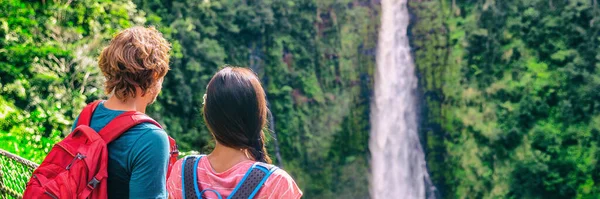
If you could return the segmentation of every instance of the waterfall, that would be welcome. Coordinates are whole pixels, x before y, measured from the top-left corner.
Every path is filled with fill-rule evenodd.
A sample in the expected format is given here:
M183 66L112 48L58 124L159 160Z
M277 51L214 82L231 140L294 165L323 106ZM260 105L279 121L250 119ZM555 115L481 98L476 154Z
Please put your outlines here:
M248 45L249 53L249 66L253 72L255 72L257 75L264 71L263 64L262 66L264 54L261 51L261 46L256 44L256 42L252 42ZM271 105L267 95L265 96L268 108L268 114L267 114L269 130L274 141L275 149L275 155L276 161L273 162L280 168L283 168L283 161L280 152L279 141L277 136L277 132L275 130L275 120L273 115L271 111ZM262 85L266 85L268 81L265 79L269 77L265 73L265 75L261 80ZM267 87L263 86L266 94L268 92Z
M418 130L417 86L418 80L415 74L415 67L412 59L407 31L409 23L409 13L406 0L382 0L381 28L379 34L377 57L377 64L374 87L374 97L371 106L371 131L369 145L371 156L371 166L370 191L371 197L376 199L385 198L412 199L435 198L435 189L430 180L427 171L424 153L419 139Z

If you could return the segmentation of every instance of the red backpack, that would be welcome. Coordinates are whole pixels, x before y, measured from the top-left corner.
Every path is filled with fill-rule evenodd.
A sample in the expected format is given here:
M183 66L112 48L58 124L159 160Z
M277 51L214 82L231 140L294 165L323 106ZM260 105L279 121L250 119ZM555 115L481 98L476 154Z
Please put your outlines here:
M95 101L84 108L79 117L77 126L66 138L54 145L52 149L39 167L34 172L27 185L23 198L85 199L83 198L102 199L107 199L107 172L108 156L107 145L129 129L141 123L150 123L162 128L158 123L143 113L132 111L125 112L118 116L110 122L102 129L98 133L89 127L91 118L94 110L101 101ZM169 175L172 166L177 159L178 155L177 147L174 140L169 136L170 146L170 157L167 175Z

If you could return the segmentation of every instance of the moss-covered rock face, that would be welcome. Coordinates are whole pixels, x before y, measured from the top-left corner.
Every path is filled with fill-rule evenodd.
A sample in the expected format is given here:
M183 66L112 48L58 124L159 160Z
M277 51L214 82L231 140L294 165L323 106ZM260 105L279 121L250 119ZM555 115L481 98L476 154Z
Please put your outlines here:
M596 105L600 89L599 69L600 8L596 1L535 1L513 0L504 1L484 0L476 1L426 0L410 2L415 18L411 29L416 64L418 68L424 105L421 132L426 139L427 157L431 177L446 198L596 198L600 193L600 169L597 165L598 154L600 106Z

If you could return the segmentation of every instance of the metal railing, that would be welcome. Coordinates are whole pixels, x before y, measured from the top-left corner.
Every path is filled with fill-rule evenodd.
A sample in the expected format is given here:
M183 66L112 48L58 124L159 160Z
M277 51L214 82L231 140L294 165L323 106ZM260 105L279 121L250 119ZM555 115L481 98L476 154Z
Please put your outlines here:
M27 183L35 168L37 168L39 165L35 163L11 153L4 150L0 149L0 199L18 198L18 199L22 198L22 194L24 191Z

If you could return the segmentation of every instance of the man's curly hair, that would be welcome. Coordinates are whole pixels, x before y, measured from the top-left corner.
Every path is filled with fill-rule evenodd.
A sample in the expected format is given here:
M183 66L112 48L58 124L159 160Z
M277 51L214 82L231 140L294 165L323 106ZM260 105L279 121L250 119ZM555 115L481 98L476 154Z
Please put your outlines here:
M163 37L161 33L152 27L147 28L138 26L126 29L116 35L111 41L108 47L105 48L100 55L98 63L101 70L106 79L105 86L105 90L106 94L114 93L117 98L124 101L128 99L136 97L136 87L140 88L143 96L148 92L152 92L159 80L165 76L169 69L169 57L170 45Z

